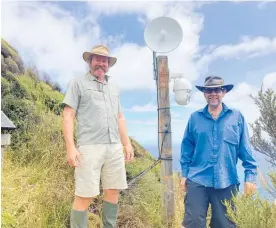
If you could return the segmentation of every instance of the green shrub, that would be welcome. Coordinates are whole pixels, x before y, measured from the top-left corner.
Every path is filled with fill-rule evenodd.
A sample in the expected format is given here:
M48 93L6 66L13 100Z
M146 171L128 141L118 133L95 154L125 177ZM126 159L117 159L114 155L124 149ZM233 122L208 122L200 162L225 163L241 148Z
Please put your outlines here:
M1 38L1 54L3 54L5 58L9 57L13 57L18 56L18 54L5 40Z
M8 57L9 58L5 58L5 62L8 68L7 70L15 74L19 74L20 72L18 67L16 63L12 58Z
M25 75L29 76L34 82L36 86L40 81L41 81L39 77L39 73L36 67L28 67L27 69L26 67L25 74Z
M16 78L16 75L8 71L8 73L7 71L5 75L3 75L3 79L4 78L8 80L6 81L13 82L17 80Z
M1 75L4 76L5 75L7 70L8 70L8 67L6 63L5 62L3 55L1 55Z
M10 83L11 87L11 94L20 99L27 98L27 99L31 99L30 95L26 89L20 84L20 80L21 76L17 76L11 72L7 71L4 77Z
M23 99L24 100L17 99L13 96L9 94L4 97L1 102L2 108L2 110L13 123L15 124L16 128L12 134L12 138L11 145L14 150L18 149L25 143L30 139L29 132L30 126L33 124L38 124L40 121L39 113L38 115L35 111L36 108L34 103L30 101Z
M21 87L26 91L28 95L27 94L28 99L32 100L37 101L39 96L37 91L36 88L37 83L33 78L29 76L28 72L24 73L26 74L19 76L21 77L17 77L18 82L19 82Z
M276 227L276 205L273 205L273 203L259 197L260 195L250 196L239 195L233 198L233 202L235 206L235 209L232 209L230 201L225 203L227 207L227 215L232 221L236 223L237 227L242 228L269 228Z
M9 58L13 60L14 63L15 61L18 71L18 73L23 73L24 71L24 65L22 61L22 60L18 54L18 52L13 48L3 39L1 39L1 54L2 54L4 58ZM11 71L14 73L16 72Z
M1 96L2 100L5 95L6 97L6 95L11 93L11 83L10 83L3 77L1 77Z

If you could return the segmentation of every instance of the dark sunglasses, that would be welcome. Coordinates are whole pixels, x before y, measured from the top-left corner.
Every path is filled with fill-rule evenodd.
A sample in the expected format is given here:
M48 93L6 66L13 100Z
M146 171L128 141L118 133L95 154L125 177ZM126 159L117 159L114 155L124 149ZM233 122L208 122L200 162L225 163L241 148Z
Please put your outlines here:
M224 88L218 87L216 88L205 88L204 91L205 93L210 94L213 92L218 93L222 92L223 90L224 92Z

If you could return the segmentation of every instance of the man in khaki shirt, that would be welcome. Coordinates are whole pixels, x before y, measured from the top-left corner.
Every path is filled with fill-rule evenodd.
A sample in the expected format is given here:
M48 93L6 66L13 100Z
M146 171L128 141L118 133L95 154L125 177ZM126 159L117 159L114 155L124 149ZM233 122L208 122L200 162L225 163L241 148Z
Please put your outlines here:
M75 198L72 207L70 222L72 228L86 228L88 220L88 208L93 198L100 193L99 186L101 181L104 192L104 199L103 204L102 217L104 228L111 228L116 227L116 223L118 207L119 190L127 188L125 161L128 162L132 160L134 156L133 149L129 138L127 134L126 123L120 104L120 95L117 86L111 84L107 75L108 69L116 63L117 59L109 56L109 49L103 45L95 45L91 52L83 52L83 59L90 65L90 71L82 77L70 81L63 103L65 104L64 113L64 136L66 144L67 156L67 160L70 165L75 168ZM75 145L73 137L75 117L77 120L77 145Z

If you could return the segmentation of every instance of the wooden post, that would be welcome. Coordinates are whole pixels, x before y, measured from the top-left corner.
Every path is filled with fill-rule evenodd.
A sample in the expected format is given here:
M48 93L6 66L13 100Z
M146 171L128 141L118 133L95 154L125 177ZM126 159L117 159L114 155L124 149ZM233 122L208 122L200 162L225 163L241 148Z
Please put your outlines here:
M171 227L171 223L174 217L174 188L173 183L172 160L172 151L171 128L170 100L169 97L169 81L168 60L167 56L158 56L157 59L158 74L157 81L158 108L158 118L159 116L158 129L159 132L158 137L159 151L162 158L165 158L165 160L161 160L161 180L163 184L163 206L164 218L168 224L168 227Z

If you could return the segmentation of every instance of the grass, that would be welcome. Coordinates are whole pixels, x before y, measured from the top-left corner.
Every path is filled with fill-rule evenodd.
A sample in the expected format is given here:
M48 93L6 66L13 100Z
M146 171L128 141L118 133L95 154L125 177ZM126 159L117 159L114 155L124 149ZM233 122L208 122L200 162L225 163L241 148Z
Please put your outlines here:
M61 128L61 118L51 113L45 113L41 118L40 124L32 126L30 128L31 141L23 145L20 151L7 151L3 165L2 176L2 227L10 228L17 227L27 228L28 227L42 227L63 228L68 227L68 221L70 213L74 187L73 180L73 170L66 164L65 157L65 150ZM119 228L163 228L168 227L162 216L162 191L163 187L159 180L160 168L158 164L154 169L149 172L121 195L119 204L118 225ZM276 206L271 205L267 202L257 198L241 198L236 199L237 209L238 213L231 213L229 210L229 215L242 228L276 227ZM184 213L184 207L183 202L184 196L179 187L179 179L177 175L174 176L175 217L172 223L172 227L180 227ZM142 157L137 157L134 162L127 165L128 176L132 177L153 163L153 159L149 155ZM101 205L102 195L97 199L99 202L99 210L94 214L90 213L89 218L89 228L102 227L101 220ZM133 146L137 149L137 144ZM210 210L208 216L210 219Z
M65 158L66 152L61 128L62 122L62 118L49 112L41 115L40 123L36 125L30 126L28 134L31 140L21 146L20 151L7 151L3 164L2 177L2 227L48 227L59 228L68 226L68 219L73 198L74 187L73 180L73 171L67 164ZM159 167L156 167L147 174L133 187L122 195L120 202L119 224L125 224L121 227L126 227L130 223L144 224L144 227L162 227L160 199L160 184L158 180ZM134 162L127 165L128 175L132 177L150 165L154 161L148 154L147 156L136 158ZM100 209L96 214L90 214L90 227L101 227ZM126 213L127 208L133 213ZM125 215L129 216L135 214L127 219ZM134 148L138 148L136 144ZM141 151L137 152L141 155Z
M27 72L19 77L7 72L3 85L7 94L2 95L2 108L6 107L7 111L17 122L21 127L14 134L12 140L17 139L13 151L10 147L5 155L2 170L2 228L8 228L64 228L68 227L71 207L74 196L73 169L68 166L65 159L66 153L62 131L62 117L53 113L59 113L59 103L63 99L63 95L38 79ZM118 228L164 228L168 226L162 215L162 194L163 185L160 181L160 165L157 166L140 179L137 183L122 193L119 201ZM237 209L235 213L229 209L229 216L242 228L271 228L276 227L276 206L256 197L247 198L240 196L235 201ZM131 178L152 164L154 160L151 155L144 150L139 143L132 139L132 143L135 153L135 160L126 166L128 177ZM184 213L184 196L179 187L179 178L175 173L174 178L174 207L175 214L171 227L180 227ZM102 195L94 199L98 207L95 213L89 213L89 228L101 228L101 209ZM276 175L271 173L272 181L276 187ZM208 218L209 223L211 214L209 209ZM12 55L16 54L12 49Z
M66 164L65 157L65 149L62 136L61 127L61 118L51 113L48 113L41 116L41 121L39 125L35 125L30 128L31 141L24 145L20 151L8 151L5 156L2 173L2 227L44 227L61 228L67 226L71 205L73 198L73 170ZM159 164L143 177L137 183L122 194L120 198L120 206L118 218L118 227L167 227L162 218L161 191L162 187L158 177L160 172ZM153 163L153 159L149 156L146 156L137 158L131 163L127 165L128 175L132 177ZM101 204L96 214L89 214L90 228L101 227ZM181 208L183 200L181 200L176 197L177 217L180 222L183 213ZM176 196L179 190L177 185L175 185Z
M10 228L19 227L23 228L32 227L42 227L63 228L68 227L68 221L70 213L74 187L73 180L73 170L66 164L65 157L65 150L61 128L62 118L49 112L42 114L40 124L31 126L29 133L32 140L22 146L20 151L8 151L5 156L2 173L2 227ZM162 216L162 191L163 187L159 180L160 170L160 165L157 166L140 179L136 184L132 186L121 195L119 204L118 225L119 228L163 228L168 227ZM258 198L245 198L241 197L236 199L238 213L231 213L229 210L229 215L242 228L276 227L276 207ZM184 207L183 202L184 196L179 187L179 179L177 175L174 175L175 218L172 222L172 227L180 227L184 213ZM129 176L132 177L153 163L152 157L148 155L138 157L126 167ZM102 227L101 220L101 205L102 195L97 199L99 202L99 210L94 214L90 213L89 218L89 228ZM207 217L210 219L210 209ZM138 148L135 141L134 148ZM140 155L144 153L138 151ZM142 150L141 146L138 150Z
M73 198L73 172L67 165L65 161L65 152L61 133L59 129L61 120L52 114L47 114L42 117L41 125L33 126L29 133L33 136L31 141L24 145L20 151L10 151L6 153L2 173L2 223L3 227L65 227L70 209L70 203Z
M1 45L2 45L7 48L10 53L12 57L18 57L18 55L17 51L12 48L5 40L1 38Z

